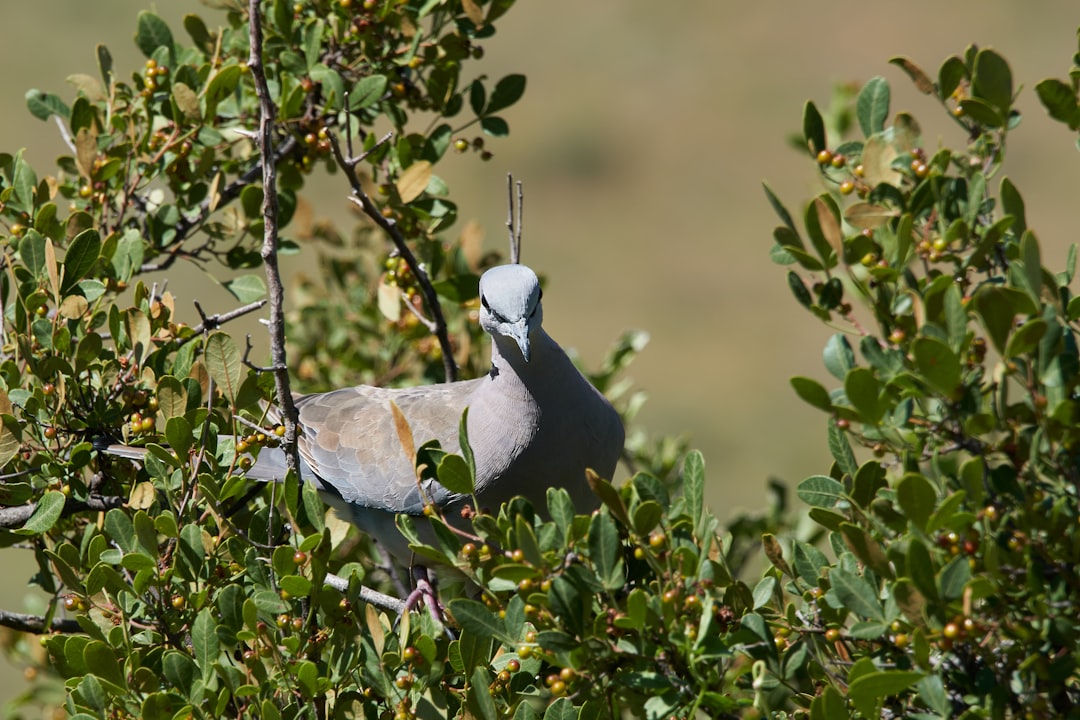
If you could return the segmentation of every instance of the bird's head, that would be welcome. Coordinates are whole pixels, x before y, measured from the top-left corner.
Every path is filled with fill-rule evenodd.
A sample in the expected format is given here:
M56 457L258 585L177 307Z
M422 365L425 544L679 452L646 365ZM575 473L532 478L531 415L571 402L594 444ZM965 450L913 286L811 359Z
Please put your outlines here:
M542 321L541 290L538 278L530 268L519 264L508 264L488 269L481 278L479 285L481 301L480 319L481 327L497 341L501 337L512 339L520 350L523 358L527 363L530 358L530 338L533 332L540 328Z

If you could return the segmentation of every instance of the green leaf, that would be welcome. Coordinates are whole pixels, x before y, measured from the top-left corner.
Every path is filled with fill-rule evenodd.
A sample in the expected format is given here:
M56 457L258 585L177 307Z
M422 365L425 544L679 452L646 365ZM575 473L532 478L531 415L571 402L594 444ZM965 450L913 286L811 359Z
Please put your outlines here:
M559 575L554 578L548 595L552 611L563 621L563 626L567 631L576 636L582 635L586 628L585 620L588 606L592 601L591 595L587 595L564 575Z
M809 291L800 277L794 272L789 271L787 275L788 285L796 299L803 307L810 308L813 303L813 299Z
M827 342L823 352L823 358L825 366L829 373L839 380L844 381L848 372L855 366L855 358L853 350L844 334L836 333Z
M472 495L474 491L474 481L467 462L460 455L448 454L440 461L437 470L437 476L440 484L452 492L467 495Z
M873 372L867 368L855 367L848 372L844 381L845 395L859 413L865 423L875 425L879 422L885 410L885 404L880 401L881 386Z
M63 262L63 279L61 285L61 293L66 295L95 265L100 255L102 245L99 233L94 229L87 229L77 235L69 246Z
M791 215L768 184L763 182L762 185L769 202L773 209L787 228L795 235L796 240L798 240L797 230Z
M1037 318L1026 322L1012 334L1006 345L1004 357L1009 358L1022 356L1034 351L1038 346L1040 341L1048 329L1047 321Z
M919 337L911 344L916 367L920 374L934 389L948 397L953 397L961 378L961 366L959 358L946 343L932 337Z
M1023 236L1026 226L1026 220L1025 205L1022 197L1018 190L1008 177L1003 177L1000 186L1000 196L1003 212L1014 217L1013 231Z
M964 63L959 57L953 56L944 61L939 70L938 92L941 99L945 100L951 97L953 93L960 84L962 80L966 78L968 73Z
M578 712L569 698L562 697L557 699L548 706L544 714L544 720L578 720ZM521 703L524 705L529 703Z
M1078 105L1077 94L1071 85L1055 78L1048 78L1037 83L1035 87L1037 95L1051 117L1068 125L1071 130L1077 130L1080 126L1080 105Z
M909 543L906 561L907 567L907 573L914 585L923 596L935 601L939 597L934 577L933 564L929 550L922 541L916 538L912 538Z
M962 116L973 120L978 124L990 128L1000 128L1004 125L1005 119L994 107L987 103L973 97L962 99L959 104L962 112Z
M849 441L844 430L838 427L835 422L829 422L827 428L828 444L831 455L843 473L853 476L857 473L857 464Z
M157 15L147 11L141 11L138 16L137 28L135 39L136 44L147 58L152 57L159 47L168 47L171 57L174 46L173 36L168 26L162 18Z
M816 547L800 540L793 540L793 565L799 578L812 587L817 585L822 570L830 565L827 557Z
M589 554L596 573L605 589L614 590L621 588L624 583L624 572L619 534L616 524L608 513L600 512L592 516L588 536Z
M705 483L704 462L704 455L699 451L695 450L688 453L684 461L680 476L683 482L684 494L693 523L695 534L699 534L704 506L704 487Z
M498 81L490 96L487 106L484 110L484 115L491 115L516 103L524 94L526 86L526 76L521 74L512 74L504 77Z
M925 626L925 619L922 614L926 604L926 599L909 578L900 578L893 584L893 596L898 608L911 623L921 627Z
M93 640L87 644L83 650L83 658L87 666L93 674L122 690L127 688L126 678L113 650L104 642Z
M883 699L897 695L903 692L913 685L923 677L923 673L912 671L889 670L872 672L861 676L850 683L847 695L857 710L867 717L876 716L879 702Z
M967 555L961 554L953 558L940 572L938 576L938 582L940 594L943 600L957 600L963 595L964 589L971 577L971 569Z
M201 670L202 679L205 685L215 673L214 665L220 652L219 642L216 632L216 622L209 607L205 607L198 614L192 626L191 635L191 642L196 660Z
M452 616L459 627L478 638L485 639L496 639L511 646L516 642L516 638L509 637L505 631L503 622L490 610L483 603L468 599L460 598L450 601L448 608Z
M43 279L46 265L46 238L31 227L20 241L18 251L21 259L36 280Z
M1008 64L1002 56L990 49L981 49L976 57L972 86L974 96L983 99L996 108L1003 117L1008 115L1012 100L1013 92L1013 84L1011 72Z
M239 65L232 64L222 67L211 77L204 92L205 106L205 118L209 121L214 121L217 114L217 106L235 91L239 83L242 73Z
M897 499L905 515L914 526L921 530L925 530L927 522L935 507L937 499L937 493L934 487L927 478L917 473L906 473L896 486Z
M890 100L890 90L887 80L880 76L875 76L864 85L859 94L856 101L856 113L863 135L868 138L872 135L883 131L885 121L888 117Z
M431 283L434 289L438 295L456 303L464 303L479 296L479 276L471 273L462 273Z
M67 498L61 491L51 490L45 492L37 502L32 515L27 519L22 528L15 531L18 535L34 535L48 532L60 518Z
M829 574L829 578L832 585L832 589L845 607L859 615L874 620L885 622L885 616L875 590L863 577L834 567Z
M219 331L211 334L206 341L204 355L208 372L219 388L231 401L235 401L236 396L243 379L240 353L234 341L228 334Z
M811 156L815 156L822 150L827 149L827 145L824 122L820 113L812 101L807 101L804 106L803 119L803 135ZM788 225L794 229L790 222L785 221Z
M791 378L789 382L799 397L812 406L830 413L833 407L828 391L819 383L813 379L797 376Z
M265 283L261 277L257 275L244 275L222 283L224 286L239 302L247 304L258 300L264 297L267 291Z
M803 502L816 507L830 508L836 506L839 502L848 502L842 483L830 477L822 475L814 475L803 480L797 487L797 495Z
M766 575L757 584L754 588L752 593L753 599L753 609L758 609L769 604L777 587L777 579L771 575Z
M182 692L186 696L190 695L197 672L196 664L187 654L175 651L169 651L162 660L162 673L164 677L173 687Z
M27 106L31 114L41 120L46 120L54 114L64 119L70 118L71 112L70 108L56 95L31 88L25 95Z
M1017 289L993 286L985 284L975 294L973 300L976 313L980 316L993 344L1000 354L1005 352L1008 336L1012 328L1016 314L1037 315L1038 311L1034 303L1028 295Z
M509 133L509 125L503 118L496 116L486 116L480 119L480 125L485 134L495 137L506 137Z
M349 96L349 110L358 110L372 106L379 102L385 94L388 82L386 77L382 75L367 75L358 81L354 86Z

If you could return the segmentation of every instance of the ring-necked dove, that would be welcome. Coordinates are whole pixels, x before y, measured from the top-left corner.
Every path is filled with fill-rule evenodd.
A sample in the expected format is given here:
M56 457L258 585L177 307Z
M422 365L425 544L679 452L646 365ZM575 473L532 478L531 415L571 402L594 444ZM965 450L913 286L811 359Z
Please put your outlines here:
M480 324L492 339L492 368L484 377L451 383L396 389L360 386L299 397L299 446L303 480L315 482L326 499L348 519L380 541L401 560L408 557L407 544L394 525L396 514L422 515L425 497L443 509L451 520L468 498L453 494L434 481L425 480L422 493L416 480L415 461L402 447L390 403L396 404L409 424L416 446L435 438L447 452L459 452L458 430L463 411L468 407L467 430L476 465L476 495L479 506L494 509L518 494L527 497L538 510L546 509L546 490L553 486L565 487L581 512L598 504L586 480L587 467L610 480L624 445L624 429L615 408L579 372L562 349L542 328L541 290L536 274L526 266L514 264L494 267L482 275ZM284 473L284 454L280 449L264 448L247 476L264 480L279 479Z

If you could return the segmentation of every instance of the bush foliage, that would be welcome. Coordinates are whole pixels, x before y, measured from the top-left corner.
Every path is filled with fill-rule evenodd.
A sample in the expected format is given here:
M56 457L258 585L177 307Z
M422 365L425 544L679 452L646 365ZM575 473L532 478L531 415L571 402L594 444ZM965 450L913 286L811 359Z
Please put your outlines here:
M361 382L430 382L484 371L486 350L475 321L477 274L496 258L481 255L467 233L451 238L458 211L434 168L451 150L490 159L490 144L510 130L499 113L522 97L526 78L512 73L494 81L467 71L512 0L276 0L262 3L260 62L250 63L249 8L226 2L220 28L190 14L183 41L154 13L139 14L135 41L148 59L139 72L123 77L100 46L98 75L74 75L75 100L36 90L26 96L32 114L59 120L71 152L42 177L17 153L0 155L3 345L0 361L0 541L8 552L32 552L40 568L31 580L47 597L36 616L0 611L7 653L36 671L36 682L8 708L16 717L50 705L78 717L544 717L1056 717L1079 704L1078 346L1074 248L1063 273L1046 270L1020 191L1003 173L1007 136L1021 125L1010 67L997 52L973 47L945 61L934 78L906 57L891 61L965 132L964 148L925 148L915 116L891 112L889 83L878 76L824 114L808 101L797 146L819 170L825 191L796 219L766 185L767 198L780 217L772 253L799 305L837 330L823 352L834 390L806 376L791 379L794 392L827 415L832 467L797 484L798 511L777 484L773 508L722 526L704 505L704 458L671 439L633 441L626 451L633 477L618 485L594 478L602 509L577 516L564 490L551 489L545 509L519 501L475 515L471 537L453 531L435 514L436 544L422 545L409 518L400 523L422 562L442 569L444 612L396 611L367 590L404 590L368 539L329 515L313 490L296 482L255 487L242 476L260 447L284 442L264 421L275 380L253 365L224 323L259 306L267 222L281 226L276 253L300 252L291 224L309 173L335 173L367 219L353 236L317 225L322 282L302 281L288 310L290 367L304 390ZM207 268L241 303L190 328L179 322L166 279L177 261ZM630 332L591 377L631 421L641 401L618 377L644 341ZM267 114L255 92L262 72L271 91L279 212L268 216L256 129ZM1052 118L1080 130L1079 66L1067 81L1043 80L1034 88ZM469 483L467 457L435 468L446 483ZM103 452L118 441L146 448L140 465Z

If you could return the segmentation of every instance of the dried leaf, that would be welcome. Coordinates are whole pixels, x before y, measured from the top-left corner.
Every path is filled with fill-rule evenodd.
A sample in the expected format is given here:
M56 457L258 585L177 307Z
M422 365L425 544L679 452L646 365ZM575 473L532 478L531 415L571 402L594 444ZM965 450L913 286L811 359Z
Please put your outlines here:
M407 204L418 198L426 189L432 175L432 166L430 162L422 160L412 164L402 173L397 182L397 190L402 202Z

